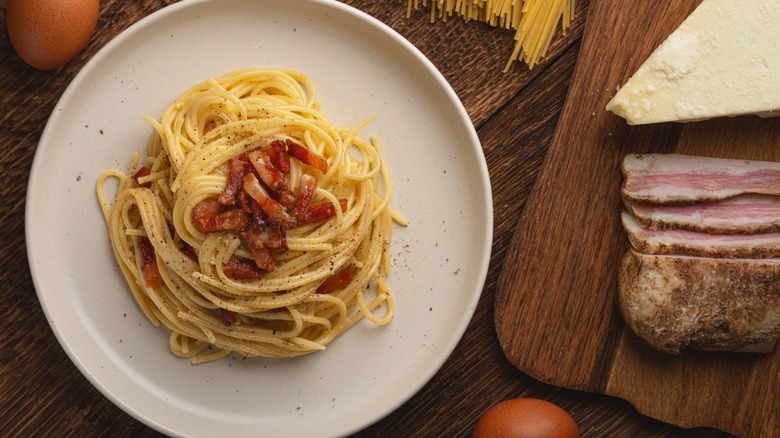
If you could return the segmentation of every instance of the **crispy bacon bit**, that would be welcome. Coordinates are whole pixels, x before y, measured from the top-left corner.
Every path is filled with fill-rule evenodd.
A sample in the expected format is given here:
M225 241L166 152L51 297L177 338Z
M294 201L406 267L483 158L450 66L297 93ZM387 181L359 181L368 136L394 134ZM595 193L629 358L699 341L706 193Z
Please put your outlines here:
M225 210L223 205L216 200L211 198L207 198L195 206L191 213L191 219L195 222L202 232L210 232L240 229L248 224L249 218L248 214L243 210L236 208Z
M278 195L279 203L286 208L292 206L295 202L296 198L285 181L283 175L274 165L270 156L264 151L254 151L248 154L252 164L263 182L267 187Z
M333 205L330 201L326 200L325 201L321 201L311 205L302 222L305 223L314 223L326 220L336 215L335 209ZM347 212L347 200L343 198L339 199L339 201L342 213Z
M220 320L225 326L231 326L237 322L237 317L235 312L225 309L221 308L213 309L213 312Z
M268 154L263 151L257 150L250 153L248 153L253 167L257 170L258 174L264 183L272 190L277 191L286 184L281 173L274 166Z
M162 281L161 275L158 267L154 249L150 241L147 237L138 237L136 244L139 253L141 266L140 267L145 286L150 287L157 287L161 285Z
M286 144L280 140L275 140L270 144L273 154L274 162L276 167L281 173L285 174L289 174L290 170L290 160Z
M265 247L280 252L287 251L286 231L283 226L270 224L263 226L256 226L251 224L239 231L246 241L250 249Z
M272 251L268 248L264 247L258 247L256 248L251 248L251 252L256 266L269 272L273 272L275 268L276 264L276 260L274 255Z
M275 227L268 227L266 231L267 231L268 235L268 240L266 246L279 252L284 252L289 249L287 244L286 233L286 229L280 225Z
M353 273L348 267L335 272L335 273L324 281L316 290L316 294L329 294L342 289L349 285L353 278Z
M284 208L280 203L271 198L267 191L261 186L257 177L253 174L249 174L244 177L243 185L249 196L256 200L272 222L279 224L287 228L292 228L297 225L295 220Z
M247 198L248 211L252 216L253 220L249 223L255 225L253 226L264 227L268 222L268 216L262 208L259 202L258 202L243 191L243 192Z
M231 230L237 230L246 226L249 221L248 215L245 211L238 209L231 209L206 218L202 218L196 222L202 232L211 232Z
M279 225L269 224L256 221L243 228L239 232L246 242L252 254L256 265L261 268L271 272L275 269L276 261L274 255L274 251L280 253L288 250L285 228Z
M145 166L138 169L138 171L132 177L136 184L141 187L146 188L150 188L151 186L151 182L149 181L142 183L139 182L139 179L150 175L150 170L146 167Z
M297 198L293 192L286 185L283 189L278 192L279 199L279 203L287 209L291 209L297 200Z
M193 222L198 222L202 219L207 219L205 218L211 217L224 211L224 207L218 201L211 198L206 198L194 207L191 212L191 218Z
M223 270L226 276L233 279L260 279L263 275L263 271L251 260L235 257L230 259L222 265Z
M252 171L252 166L248 163L240 159L232 159L229 164L229 171L227 179L227 183L223 193L219 196L218 200L220 204L228 206L235 205L238 197L241 192L241 187L244 176Z
M269 271L273 271L275 267L275 259L271 250L281 253L288 250L286 238L286 229L280 225L269 223L261 219L257 219L248 225L240 230L239 232L246 242L248 247L252 253L257 265Z
M316 180L314 177L307 174L302 174L300 180L299 195L291 213L293 217L300 220L304 219L316 189Z
M324 173L327 172L328 164L325 158L315 153L301 145L291 140L287 140L286 143L289 154L304 163L319 170Z

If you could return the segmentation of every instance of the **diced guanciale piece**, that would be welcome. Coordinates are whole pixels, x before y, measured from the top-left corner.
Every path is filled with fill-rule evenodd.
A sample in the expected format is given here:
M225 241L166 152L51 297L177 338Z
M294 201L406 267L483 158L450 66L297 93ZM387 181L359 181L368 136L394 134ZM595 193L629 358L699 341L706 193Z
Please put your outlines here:
M276 167L281 173L285 174L289 174L290 170L290 160L286 144L280 140L273 140L270 145L273 155L274 163Z
M191 218L193 222L197 222L220 213L224 211L224 207L218 201L211 198L207 198L200 202L192 209L191 214Z
M222 193L218 199L219 203L223 205L230 206L235 205L242 188L242 184L244 176L252 171L252 166L246 161L239 159L232 159L229 164L229 173L228 173L226 186Z
M271 273L275 268L276 260L274 256L274 252L281 253L288 249L285 229L280 225L255 221L238 231L246 242L255 262L255 265Z
M330 294L339 290L341 290L348 286L352 280L354 275L350 268L344 268L337 271L331 276L326 279L316 290L316 294Z
M270 197L267 191L261 186L257 178L253 173L245 176L243 185L249 196L256 200L264 211L268 216L270 220L287 228L293 228L297 224L294 218L287 213L282 205Z
M138 171L133 175L133 179L138 186L141 187L146 188L150 188L152 183L148 181L140 184L139 180L140 178L145 177L150 175L150 170L146 167L145 166L138 169Z
M290 155L296 158L300 161L310 166L319 170L324 173L327 172L328 164L325 158L315 153L301 145L291 140L287 140L286 143L289 155Z
M276 265L276 259L273 252L269 248L265 247L257 247L255 248L251 248L250 250L256 266L268 272L274 272Z
M263 227L268 221L268 216L262 208L259 202L258 202L247 194L246 191L242 191L246 197L246 205L245 210L252 216L252 220L250 222L250 226Z
M249 220L248 215L245 211L238 209L232 209L217 214L199 219L196 222L202 232L212 232L232 230L237 230L246 226Z
M269 248L279 252L285 252L288 248L286 238L286 232L283 226L271 224L259 225L251 224L238 231L245 240L250 250L258 248Z
M157 262L153 246L147 237L139 237L137 240L136 245L140 258L140 267L145 286L150 287L157 287L161 285L162 281Z
M330 201L324 200L311 205L304 218L303 223L317 223L328 219L336 215L336 211L333 204ZM347 200L342 198L338 200L343 214L347 211Z
M226 276L233 279L261 279L263 275L263 271L250 260L242 258L233 257L221 266Z
M286 182L283 175L274 165L270 156L264 151L254 151L248 154L252 164L263 182L267 187L278 195L279 203L286 208L292 206L296 199Z
M265 151L255 150L248 154L252 164L265 184L272 190L277 191L282 187L286 185L281 172L276 169L270 157Z
M291 213L293 217L299 220L303 220L305 216L316 190L316 178L307 174L302 174L300 180L299 195Z

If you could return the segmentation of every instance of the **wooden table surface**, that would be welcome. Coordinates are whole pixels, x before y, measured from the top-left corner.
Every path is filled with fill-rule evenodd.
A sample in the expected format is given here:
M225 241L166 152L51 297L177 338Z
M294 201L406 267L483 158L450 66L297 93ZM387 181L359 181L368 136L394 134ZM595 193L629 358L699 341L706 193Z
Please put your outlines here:
M567 95L587 17L588 1L577 0L576 20L567 36L556 38L549 54L533 71L517 63L506 73L501 72L513 45L512 31L457 19L432 23L423 10L406 17L406 0L346 0L351 4L391 26L429 57L461 98L478 132L488 164L494 198L495 226L492 256L488 276L479 304L462 340L439 372L409 402L357 435L361 437L467 437L481 414L493 404L515 397L535 397L549 400L569 411L579 425L582 437L635 437L644 436L717 437L726 435L710 429L685 430L644 417L622 400L550 386L526 376L507 361L497 341L493 320L494 295L507 248L545 157ZM88 60L113 37L143 17L174 2L170 0L100 0L100 18L90 42L77 58L56 71L39 71L26 66L15 53L8 37L4 9L0 9L0 220L2 305L0 311L0 436L76 436L149 437L161 435L123 412L92 386L67 357L47 323L34 290L25 249L25 193L36 146L49 115L64 89Z

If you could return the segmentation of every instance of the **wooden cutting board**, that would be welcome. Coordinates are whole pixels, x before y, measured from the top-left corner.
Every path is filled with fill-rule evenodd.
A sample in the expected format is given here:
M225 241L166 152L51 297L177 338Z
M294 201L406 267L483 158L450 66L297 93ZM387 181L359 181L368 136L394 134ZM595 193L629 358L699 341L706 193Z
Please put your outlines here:
M683 427L710 426L744 437L780 437L780 350L768 355L703 353L674 357L652 350L625 328L615 305L618 262L629 244L619 224L622 157L631 152L677 152L695 155L780 161L780 119L763 119L750 116L684 124L674 123L632 127L604 109L619 84L623 84L652 52L698 4L701 0L591 0L589 14L575 75L546 162L516 230L501 276L495 300L495 326L506 357L519 369L537 379L558 386L620 397L630 402L643 414Z

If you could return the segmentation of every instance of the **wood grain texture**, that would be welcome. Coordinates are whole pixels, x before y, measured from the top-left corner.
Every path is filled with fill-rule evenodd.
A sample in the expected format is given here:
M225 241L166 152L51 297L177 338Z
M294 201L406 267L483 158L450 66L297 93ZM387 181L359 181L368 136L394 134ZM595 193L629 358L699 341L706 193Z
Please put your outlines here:
M518 227L506 263L496 299L496 324L503 347L512 362L542 381L582 390L603 392L606 383L608 367L620 327L611 292L616 282L615 267L625 245L617 218L620 210L620 161L627 152L647 150L668 151L676 144L680 129L677 125L649 126L627 129L624 121L605 112L604 108L617 84L623 83L643 59L642 46L647 54L690 13L689 7L678 7L676 15L655 20L636 20L631 17L652 15L659 7L652 2L639 1L620 5L610 1L593 1L592 7L572 86L543 169ZM616 58L619 53L634 57L634 65L627 67ZM614 32L639 23L652 28ZM636 48L631 54L626 48Z
M780 350L770 354L717 354L697 353L674 357L652 351L628 331L623 332L618 345L605 392L631 401L641 411L660 419L686 427L709 425L746 437L774 437L780 435L780 397L775 390L780 372ZM730 158L780 161L780 119L768 119L747 116L730 119L720 119L684 125L676 151L684 154ZM636 385L637 378L643 381L643 385Z
M504 357L493 323L493 305L501 268L515 228L524 210L531 202L529 196L542 167L572 79L589 2L578 1L577 19L567 38L557 38L548 57L531 72L519 65L506 74L500 72L512 47L512 32L454 20L432 23L422 10L406 19L406 0L347 0L352 5L390 25L421 50L439 68L461 98L478 131L488 163L496 207L493 251L486 285L472 321L455 351L432 380L400 408L355 437L467 437L480 415L491 406L508 398L528 396L548 399L567 409L578 423L583 437L659 436L716 437L724 435L712 429L684 430L639 414L627 403L614 397L561 388L539 381L520 371ZM13 51L6 32L5 11L0 8L0 151L0 234L4 242L0 249L2 291L0 360L0 435L11 437L160 437L159 433L125 413L94 388L64 353L47 323L36 296L26 258L24 234L24 204L29 172L39 137L51 110L68 84L88 60L111 39L138 20L174 2L170 0L101 0L99 25L85 50L74 61L55 71L43 72L26 67Z
M677 152L689 154L780 161L780 120L744 117L687 124L665 124L632 127L603 109L615 91L700 2L696 0L674 2L593 0L571 88L545 162L510 247L495 297L495 322L500 344L509 360L521 370L542 381L562 387L613 395L629 401L641 412L683 427L709 426L742 436L777 436L780 399L775 389L780 368L780 355L691 354L677 359L652 350L625 329L615 304L618 263L628 244L620 225L620 161L628 152Z

